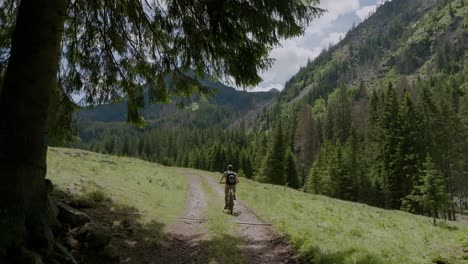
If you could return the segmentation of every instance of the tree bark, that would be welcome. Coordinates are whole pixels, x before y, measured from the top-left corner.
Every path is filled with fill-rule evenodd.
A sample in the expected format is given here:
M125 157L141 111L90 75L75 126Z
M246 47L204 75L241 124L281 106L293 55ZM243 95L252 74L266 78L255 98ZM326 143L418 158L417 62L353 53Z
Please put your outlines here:
M47 144L47 122L49 101L52 90L57 84L57 74L59 62L60 45L63 29L67 4L66 0L22 0L19 5L16 25L12 37L11 54L5 75L4 83L0 96L0 166L1 170L0 199L0 262L12 263L29 262L45 260L53 252L54 238L49 225L50 214L48 209L48 198L45 185ZM24 255L29 255L29 259Z

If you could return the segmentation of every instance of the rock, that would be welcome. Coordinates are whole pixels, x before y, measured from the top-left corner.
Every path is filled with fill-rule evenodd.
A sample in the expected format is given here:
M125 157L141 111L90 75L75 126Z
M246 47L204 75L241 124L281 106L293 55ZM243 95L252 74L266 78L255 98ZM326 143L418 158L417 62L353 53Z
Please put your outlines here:
M79 242L89 249L99 249L103 248L108 245L112 237L112 233L111 233L110 229L102 225L94 223L87 223L78 229L77 234L77 238Z
M65 247L58 243L56 243L55 246L55 256L62 264L66 263L73 264L78 264L78 263L73 256Z
M120 261L120 257L118 253L118 251L115 247L111 245L106 245L108 246L104 247L100 253L101 256L112 263L119 263Z
M130 233L133 233L134 227L134 226L131 220L129 219L124 219L120 224L121 228L125 230Z
M77 208L91 208L95 207L95 204L91 201L84 199L78 199L74 200L69 203L72 207Z
M61 201L58 205L59 210L58 219L63 223L67 223L71 225L73 227L80 226L91 221L89 216L86 214L73 208L70 206L62 202Z
M62 245L71 250L80 248L79 247L79 242L75 239L73 238L76 236L77 228L73 229L67 224L66 223L63 227L61 235L58 237L57 241L59 241Z

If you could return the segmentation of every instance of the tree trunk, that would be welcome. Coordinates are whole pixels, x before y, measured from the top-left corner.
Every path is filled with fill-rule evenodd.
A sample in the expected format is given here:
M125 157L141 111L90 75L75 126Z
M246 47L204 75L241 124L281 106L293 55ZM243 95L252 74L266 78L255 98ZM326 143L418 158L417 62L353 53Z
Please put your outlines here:
M60 45L63 30L67 1L63 0L22 0L19 5L16 26L12 36L11 54L6 72L3 86L0 96L0 161L1 174L0 195L0 263L40 263L41 256L44 261L53 251L54 238L49 225L50 214L48 208L48 200L45 181L46 172L47 134L47 120L50 95L57 81Z
M464 215L464 208L465 200L464 196L460 195L459 201L460 205L459 203L460 209L460 215Z

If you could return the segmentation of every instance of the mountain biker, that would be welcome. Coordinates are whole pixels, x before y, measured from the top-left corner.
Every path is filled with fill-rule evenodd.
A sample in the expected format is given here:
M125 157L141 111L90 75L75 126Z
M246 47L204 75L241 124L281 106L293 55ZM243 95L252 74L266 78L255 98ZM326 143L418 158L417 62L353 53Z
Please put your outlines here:
M228 165L227 167L227 171L225 171L220 179L219 183L223 183L223 180L225 180L225 205L224 209L227 209L229 188L230 189L232 189L233 193L233 197L235 201L236 199L236 186L239 181L237 174L233 171L233 167L232 165Z

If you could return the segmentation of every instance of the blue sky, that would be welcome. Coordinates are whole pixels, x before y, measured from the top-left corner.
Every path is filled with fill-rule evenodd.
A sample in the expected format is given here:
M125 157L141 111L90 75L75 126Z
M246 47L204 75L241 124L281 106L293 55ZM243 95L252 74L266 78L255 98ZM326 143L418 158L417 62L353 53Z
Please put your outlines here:
M319 7L328 10L325 14L313 21L306 30L303 36L292 39L282 41L282 46L276 48L271 52L270 56L276 60L274 65L268 70L261 74L264 81L252 90L257 91L268 90L272 88L283 89L285 82L289 79L303 66L307 63L308 59L312 59L319 55L320 51L330 45L330 43L337 43L353 25L354 22L357 25L373 12L384 0L322 0Z

